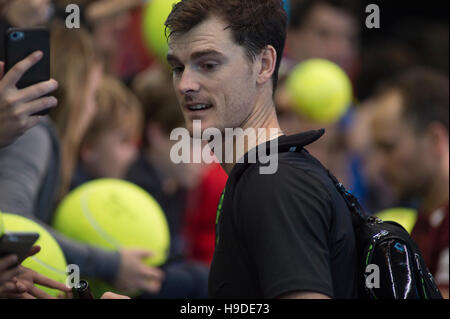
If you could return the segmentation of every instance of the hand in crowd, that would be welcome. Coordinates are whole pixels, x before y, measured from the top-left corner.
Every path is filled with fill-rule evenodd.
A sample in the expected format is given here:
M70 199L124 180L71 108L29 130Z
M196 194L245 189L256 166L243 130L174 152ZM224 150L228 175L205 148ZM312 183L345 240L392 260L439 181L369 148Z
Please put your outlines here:
M102 295L101 299L131 299L130 297L113 293L111 292L107 292Z
M42 97L58 88L58 84L54 79L39 83L23 89L17 89L16 85L25 73L43 57L42 52L37 51L18 63L4 75L4 63L0 61L0 147L6 146L39 122L39 116L31 116L33 114L48 108L54 107L58 104L56 98L51 96L47 97Z
M121 258L119 272L114 284L115 288L125 293L133 293L137 291L147 291L153 293L158 293L161 288L162 281L164 277L163 271L157 268L151 267L144 264L143 259L153 256L151 252L140 250L123 250L120 252Z
M17 266L18 260L17 256L13 255L11 255L0 258L0 298L8 298L8 294L7 292L12 290L16 287L13 281L14 277L20 274L21 270L19 266Z
M0 259L0 298L17 299L33 299L37 298L46 299L57 299L35 286L39 285L59 290L62 292L61 297L71 298L71 289L64 284L48 278L28 268L19 265L14 267L18 263L18 258L14 254ZM29 252L28 257L35 255L40 251L40 246L34 246Z

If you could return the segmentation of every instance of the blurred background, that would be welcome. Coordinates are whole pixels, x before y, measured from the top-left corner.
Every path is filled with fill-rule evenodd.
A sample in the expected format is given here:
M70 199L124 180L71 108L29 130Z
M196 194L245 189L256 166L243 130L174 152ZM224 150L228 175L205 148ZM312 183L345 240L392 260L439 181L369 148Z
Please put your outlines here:
M448 91L449 55L448 1L432 1L418 6L409 1L307 0L283 1L289 15L288 35L275 102L283 131L288 135L325 127L327 135L308 149L357 196L368 213L399 222L412 233L424 253L426 261L440 286L448 289ZM10 26L23 27L46 25L51 29L52 76L60 83L57 93L59 105L49 114L59 140L60 172L56 207L76 188L96 179L110 178L125 180L139 186L157 201L165 215L170 233L170 249L166 263L193 262L200 269L186 271L189 275L177 277L178 269L173 270L175 278L186 278L186 287L194 281L203 287L214 250L216 210L228 176L218 164L173 164L168 157L174 142L169 139L170 131L185 124L171 85L171 71L165 62L166 46L163 23L175 0L128 1L108 0L2 0L1 6L0 34ZM180 292L167 283L155 294L163 296L205 296L201 287ZM79 4L81 28L68 29L65 24L71 13L65 11L68 4ZM370 3L379 7L379 28L367 28L367 19L373 12L365 12ZM35 213L36 198L32 198L28 210L33 218L52 226L52 217L43 217ZM120 287L115 274L103 275L93 271L87 275L101 278ZM25 215L24 211L15 211L0 199L0 210ZM39 196L43 181L36 183L35 197ZM0 153L0 159L8 152L5 148ZM172 276L168 267L166 279ZM66 257L69 263L77 259ZM376 22L376 15L369 21Z

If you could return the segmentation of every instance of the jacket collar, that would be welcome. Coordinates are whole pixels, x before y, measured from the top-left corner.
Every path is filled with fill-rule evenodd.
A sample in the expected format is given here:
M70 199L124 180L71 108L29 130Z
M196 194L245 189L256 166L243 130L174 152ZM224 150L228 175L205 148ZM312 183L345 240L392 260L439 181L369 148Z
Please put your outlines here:
M304 132L299 134L288 136L283 135L278 138L278 152L272 149L274 143L266 142L264 146L262 144L254 148L244 155L243 162L237 163L233 168L229 176L233 176L238 180L240 176L251 163L248 163L248 158L250 153L256 152L256 158L258 158L259 148L261 147L265 147L267 155L271 154L271 155L283 153L292 151L297 152L304 148L304 147L313 143L322 137L325 133L325 129L319 129L321 130L316 130Z

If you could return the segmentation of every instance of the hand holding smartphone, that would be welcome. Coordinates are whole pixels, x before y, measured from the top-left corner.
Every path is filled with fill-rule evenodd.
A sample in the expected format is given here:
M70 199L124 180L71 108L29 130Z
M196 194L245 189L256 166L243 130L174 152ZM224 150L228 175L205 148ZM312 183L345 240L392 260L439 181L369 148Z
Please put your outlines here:
M39 28L11 28L6 31L5 38L5 69L6 73L12 69L32 54L38 51L42 55L39 60L25 70L18 70L21 74L20 78L16 79L16 87L20 90L29 88L36 84L49 81L50 79L50 36L49 31L45 28L37 27ZM49 113L50 108L43 109L30 115L45 115ZM46 96L48 92L44 94L36 97Z
M6 64L0 61L0 148L8 145L12 143L21 135L39 122L39 118L33 115L44 115L48 113L50 109L56 106L57 102L56 98L52 96L48 96L51 92L57 89L58 83L52 79L48 80L50 71L49 66L50 62L48 45L48 32L41 29L10 29L7 33L5 41L5 46ZM34 40L36 34L38 41Z
M39 237L39 233L28 232L6 233L0 237L0 258L5 257L9 255L16 255L18 258L18 264L19 266L28 255L31 249Z

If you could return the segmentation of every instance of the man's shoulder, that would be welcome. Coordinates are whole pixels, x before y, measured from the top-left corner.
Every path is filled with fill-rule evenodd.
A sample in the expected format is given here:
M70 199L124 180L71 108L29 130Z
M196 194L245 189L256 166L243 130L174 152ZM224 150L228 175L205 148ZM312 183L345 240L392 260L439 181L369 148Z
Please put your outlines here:
M322 187L320 182L327 179L326 172L319 162L305 150L301 150L300 152L285 152L277 155L277 168L272 174L263 174L261 168L266 165L260 162L248 165L236 181L236 185L243 184L247 187L252 185L257 186L281 186L286 185L286 179L293 179L300 183L309 183Z
M278 139L278 152L269 152L277 164L276 169L270 174L263 174L262 167L268 165L259 160L254 163L241 163L236 165L230 175L227 186L228 193L233 193L234 200L239 201L243 200L252 202L256 200L265 202L276 201L293 202L298 201L316 204L321 201L329 207L341 206L338 192L331 179L328 170L313 156L304 147L316 141L325 133L323 130L311 131L291 136L283 136Z
M245 163L241 164L237 164L231 175L235 175L233 180L238 181L242 178L247 179L254 179L258 180L263 179L275 182L287 175L293 174L305 179L313 178L308 173L314 171L325 170L321 163L306 151L305 146L313 143L323 136L324 130L317 131L310 131L290 136L283 136L277 139L276 143L269 142L250 151L243 160ZM259 152L261 147L266 149L264 157L260 157ZM255 160L255 153L258 152L257 159L249 165L250 159ZM276 168L272 170L263 169L273 165Z

